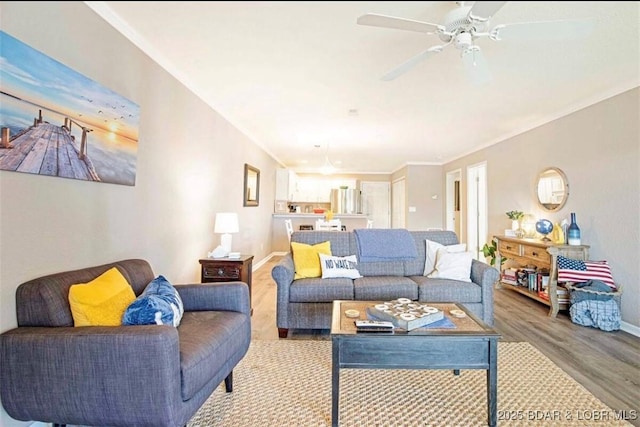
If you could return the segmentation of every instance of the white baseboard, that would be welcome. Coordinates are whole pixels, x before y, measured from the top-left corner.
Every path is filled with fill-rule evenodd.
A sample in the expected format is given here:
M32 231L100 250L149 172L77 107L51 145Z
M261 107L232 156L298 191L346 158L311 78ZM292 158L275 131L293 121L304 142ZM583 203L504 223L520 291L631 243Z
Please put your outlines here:
M272 258L272 257L277 256L283 256L287 254L287 252L272 252L263 259L257 262L252 264L252 271L254 272Z
M264 258L257 262L253 263L252 264L252 272L254 272L272 258L272 257L277 255L278 253L273 252L269 254Z
M635 336L640 337L640 327L631 324L626 322L621 322L621 330L631 334Z

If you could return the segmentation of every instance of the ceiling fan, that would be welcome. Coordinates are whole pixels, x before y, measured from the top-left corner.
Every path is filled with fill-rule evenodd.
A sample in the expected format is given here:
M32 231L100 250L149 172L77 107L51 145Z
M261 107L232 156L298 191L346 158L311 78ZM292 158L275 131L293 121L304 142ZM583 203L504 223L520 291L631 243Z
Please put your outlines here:
M477 39L487 37L495 42L505 39L548 39L585 37L592 29L594 23L590 20L569 20L515 23L490 26L490 19L508 2L504 1L477 1L472 5L465 5L465 1L457 1L458 7L447 13L438 24L384 15L370 13L358 17L357 24L363 25L411 31L437 35L442 43L432 46L409 59L383 76L382 80L389 81L395 79L424 60L441 52L448 46L452 45L459 50L466 70L474 83L480 84L491 80L489 68L480 48L476 43Z

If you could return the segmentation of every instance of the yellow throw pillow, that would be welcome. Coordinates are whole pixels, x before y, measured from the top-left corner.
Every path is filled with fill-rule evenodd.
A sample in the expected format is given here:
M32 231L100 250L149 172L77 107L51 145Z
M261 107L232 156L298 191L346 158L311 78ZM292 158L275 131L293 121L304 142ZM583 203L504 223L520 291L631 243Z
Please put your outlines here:
M294 242L291 242L292 251L295 269L295 274L294 279L321 277L322 274L319 254L332 255L330 245L330 241L326 241L315 245L311 245Z
M113 267L95 279L87 283L71 285L69 292L69 301L75 326L118 326L122 324L122 317L128 306L134 301L136 297L130 285L117 268Z

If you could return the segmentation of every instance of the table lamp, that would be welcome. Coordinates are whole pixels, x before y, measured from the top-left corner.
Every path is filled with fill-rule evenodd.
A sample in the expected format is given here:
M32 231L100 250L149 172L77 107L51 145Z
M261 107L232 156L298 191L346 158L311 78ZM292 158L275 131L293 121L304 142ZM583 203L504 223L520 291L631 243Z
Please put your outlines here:
M217 213L216 215L214 233L222 233L220 243L225 252L225 257L231 252L232 236L230 233L237 233L239 230L238 217L236 213Z

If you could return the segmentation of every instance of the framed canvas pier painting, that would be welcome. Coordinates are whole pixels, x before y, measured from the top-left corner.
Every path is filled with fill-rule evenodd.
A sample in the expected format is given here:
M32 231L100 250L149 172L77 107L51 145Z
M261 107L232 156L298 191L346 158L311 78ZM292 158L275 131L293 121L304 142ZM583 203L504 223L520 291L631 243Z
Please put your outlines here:
M137 104L45 55L0 30L0 123L1 131L0 154L0 170L19 172L125 185L135 185L140 109Z

